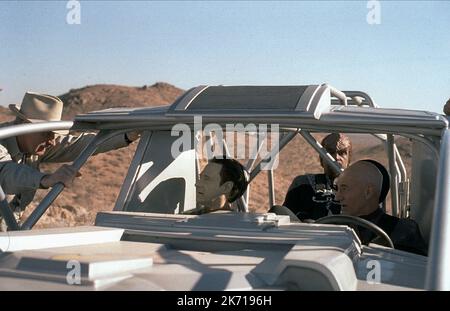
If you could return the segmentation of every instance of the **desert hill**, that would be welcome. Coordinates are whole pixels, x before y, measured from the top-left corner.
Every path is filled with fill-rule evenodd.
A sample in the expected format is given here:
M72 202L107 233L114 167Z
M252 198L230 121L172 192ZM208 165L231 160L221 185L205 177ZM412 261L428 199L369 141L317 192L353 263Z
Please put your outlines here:
M12 115L9 109L2 106L0 106L0 122L8 121L12 119L13 119Z
M146 85L139 87L132 87L116 85L93 85L78 89L72 89L69 92L59 96L64 103L64 109L63 114L65 119L72 119L76 114L105 109L113 107L132 107L155 106L170 104L180 95L185 91L167 83L159 82L150 86Z
M81 170L82 176L75 182L74 186L65 190L52 205L36 227L71 226L85 224L92 224L98 211L107 210L112 210L128 167L134 153L137 143L133 143L131 146L92 157ZM64 102L64 119L70 119L79 113L115 107L131 107L158 106L172 103L178 96L182 94L183 90L169 84L160 82L150 86L132 87L116 85L94 85L72 90L59 96ZM277 204L282 204L287 190L293 178L299 174L321 172L317 154L299 135L280 153L279 168L275 170L275 191ZM377 139L371 137L356 135L351 135L353 142L353 161L364 158L371 158L387 164L384 147ZM265 211L268 207L267 196L267 173L263 172L253 182L251 188L250 206L251 210ZM410 155L410 143L404 139L399 141L399 150L407 160ZM27 212L32 210L47 192L41 189ZM0 108L1 120L9 120L13 117L8 114L9 109ZM41 169L45 171L54 171L60 164L44 164ZM319 140L326 134L314 134Z

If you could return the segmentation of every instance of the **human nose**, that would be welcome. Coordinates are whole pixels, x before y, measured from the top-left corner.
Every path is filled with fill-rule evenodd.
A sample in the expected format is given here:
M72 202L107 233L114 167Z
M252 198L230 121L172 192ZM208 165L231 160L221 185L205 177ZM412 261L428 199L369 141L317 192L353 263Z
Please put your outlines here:
M46 142L46 145L49 146L55 146L55 142L53 138L52 139L48 139Z
M49 132L47 135L47 143L53 145L55 144L54 138L55 140L55 134L53 132Z

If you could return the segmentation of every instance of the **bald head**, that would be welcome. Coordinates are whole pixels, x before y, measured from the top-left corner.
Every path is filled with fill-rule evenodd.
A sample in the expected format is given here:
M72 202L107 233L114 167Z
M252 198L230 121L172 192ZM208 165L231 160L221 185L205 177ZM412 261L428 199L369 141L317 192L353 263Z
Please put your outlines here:
M374 187L374 194L378 200L380 195L382 186L383 176L375 165L369 162L363 161L358 161L352 165L345 171L348 175L364 185L370 185Z
M339 177L336 182L338 189L336 195L336 199L339 200L342 206L342 213L355 216L360 216L369 214L377 208L382 187L383 176L375 165L369 162L363 161L358 161L346 169Z

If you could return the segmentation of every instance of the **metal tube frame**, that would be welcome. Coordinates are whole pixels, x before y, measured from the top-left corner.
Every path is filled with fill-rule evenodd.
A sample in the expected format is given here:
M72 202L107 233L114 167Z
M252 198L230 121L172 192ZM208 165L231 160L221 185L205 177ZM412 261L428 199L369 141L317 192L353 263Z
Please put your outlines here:
M399 126L391 126L371 124L369 128L368 126L361 127L357 125L352 126L342 121L327 122L326 120L321 120L320 124L317 123L320 121L311 122L311 120L298 120L292 121L290 120L281 122L278 119L278 124L282 124L279 129L286 128L299 128L300 126L305 130L312 132L316 131L321 132L328 132L363 133L371 134L374 132L384 133L416 135L423 134L433 136L439 138L442 128L413 128L409 125L405 126L397 125ZM107 129L113 129L134 128L142 130L151 130L155 131L160 130L171 130L173 125L173 121L162 124L149 125L148 122L124 122L122 123L118 122L111 124L100 125L96 127L96 130ZM223 120L215 122L223 126L227 124L227 122L233 122L233 119L223 119ZM262 119L257 122L269 124L275 119L269 118L267 119ZM193 127L193 122L189 120L180 119L180 122L182 122L189 126ZM254 123L254 117L248 119L248 123ZM247 123L242 120L243 124Z
M345 93L329 85L326 86L330 89L330 94L335 97L338 98L342 105L347 106L347 97Z
M393 144L396 162L396 169L398 173L399 181L399 198L400 218L404 218L408 217L408 209L410 204L409 201L409 180L407 174L406 168L402 159L399 151L395 143Z
M141 137L135 153L132 159L122 186L116 201L113 211L123 211L129 200L129 195L134 191L132 187L134 186L137 179L138 173L142 164L142 160L146 152L151 139L152 139L153 133L152 131L145 131L141 133Z
M257 144L252 151L251 155L255 154L258 155L263 145L263 142L267 139L267 135L265 134L259 134L258 132L257 139ZM253 157L255 158L250 158L245 165L245 169L249 172L252 170L257 160L257 156ZM250 183L249 185L248 183L247 189L244 194L246 204L248 205L250 199L251 187Z
M334 171L336 173L339 175L343 170L339 163L329 154L326 150L309 132L302 130L301 129L300 133L305 140L322 156L323 160L327 162Z
M395 159L396 158L394 150L394 138L392 134L388 134L387 137L387 148L389 163L389 170L391 173L390 179L391 183L391 196L392 212L393 216L394 216L398 217L399 213L398 204L398 192L397 173L395 165L396 162Z
M273 206L275 205L275 195L274 182L274 178L273 169L271 168L268 172L268 176L269 194L269 209Z
M249 183L260 173L261 169L261 163L267 159L271 158L276 155L296 136L297 132L298 131L294 132L285 133L276 146L274 146L268 155L262 159L261 160L255 168L250 172Z
M407 180L407 173L406 168L399 152L397 145L394 142L394 150L396 157L397 162L396 163L398 166L398 170L400 174L401 178L402 183L403 182Z
M358 96L364 98L367 102L368 106L372 107L377 108L379 107L367 93L360 91L341 91L348 97L354 97Z
M0 184L0 214L3 218L9 230L18 230L20 229L18 224L15 218L14 214L9 207L8 203L6 199L6 196Z
M446 129L443 134L442 142L439 161L439 169L436 184L436 189L434 210L430 244L428 255L425 289L430 290L450 290L450 225L450 152L450 130Z
M44 122L30 123L14 125L3 128L0 129L0 139L27 134L41 132L49 132L59 130L68 130L72 128L74 123L73 121L54 121L52 122Z
M195 175L196 182L198 182L200 178L200 166L201 168L199 157L197 150L198 146L202 147L197 140L198 135L200 135L200 133L195 132L194 135L193 139L194 139L195 160L196 161L195 166L195 171L196 177Z

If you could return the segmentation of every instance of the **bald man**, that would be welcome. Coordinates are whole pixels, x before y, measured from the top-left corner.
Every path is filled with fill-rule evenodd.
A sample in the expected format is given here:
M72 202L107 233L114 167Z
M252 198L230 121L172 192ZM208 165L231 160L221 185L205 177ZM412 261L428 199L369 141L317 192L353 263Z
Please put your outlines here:
M379 200L383 181L383 177L379 169L372 163L365 161L359 161L348 167L338 178L336 182L337 186L336 199L339 200L342 208L342 214L361 217L375 224L385 231L391 239L396 249L407 251L422 255L427 255L427 246L423 239L418 226L412 219L401 219L387 214L383 212L379 205ZM375 238L375 234L369 230L362 228L358 228L357 232L363 243L367 244Z
M310 174L297 176L291 184L285 198L283 205L288 208L302 221L316 220L325 216L333 214L339 214L341 210L339 203L334 200L334 195L333 182L337 175L335 172L322 157L318 157L324 172L323 174ZM333 133L328 135L322 140L321 144L332 157L345 169L351 161L352 145L350 140L346 135L339 133Z

